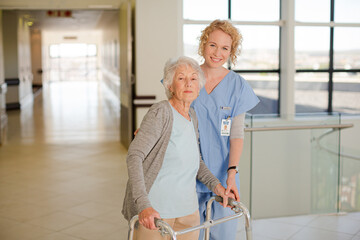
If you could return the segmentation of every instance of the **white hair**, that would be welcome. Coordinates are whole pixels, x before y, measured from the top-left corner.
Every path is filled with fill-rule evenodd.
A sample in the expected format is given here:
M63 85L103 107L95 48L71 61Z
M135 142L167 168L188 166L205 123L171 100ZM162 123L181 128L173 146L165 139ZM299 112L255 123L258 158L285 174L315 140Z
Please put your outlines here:
M183 65L189 66L194 70L197 72L199 79L199 89L201 89L205 84L206 80L205 76L200 67L198 63L193 59L189 57L183 56L181 56L177 58L172 58L167 61L164 68L163 83L165 90L166 95L169 99L173 96L169 89L173 82L176 71L180 66L185 66Z

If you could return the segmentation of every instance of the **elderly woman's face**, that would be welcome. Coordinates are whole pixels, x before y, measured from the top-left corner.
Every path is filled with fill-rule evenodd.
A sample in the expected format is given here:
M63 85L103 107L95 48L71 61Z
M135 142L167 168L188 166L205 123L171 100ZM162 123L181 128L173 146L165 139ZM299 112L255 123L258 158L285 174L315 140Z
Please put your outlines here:
M188 102L190 103L197 98L199 91L199 79L198 72L191 67L187 65L180 65L177 69L174 76L173 82L169 89L172 93L173 91L173 95L172 99L183 102Z

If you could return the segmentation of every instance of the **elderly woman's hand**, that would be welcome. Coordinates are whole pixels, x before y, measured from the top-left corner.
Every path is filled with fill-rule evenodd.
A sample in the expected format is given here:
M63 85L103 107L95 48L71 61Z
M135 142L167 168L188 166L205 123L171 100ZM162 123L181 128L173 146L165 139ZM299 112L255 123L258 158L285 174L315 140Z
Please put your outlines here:
M145 227L151 230L155 230L158 228L155 226L154 219L156 218L160 219L160 215L159 214L156 210L151 207L149 207L140 212L139 216L139 220L140 224L141 224Z
M227 194L226 195L226 190L220 183L215 187L214 192L215 194L220 196L224 199L223 200L222 206L225 207L231 207L229 206L228 205L228 198L231 198L236 199L236 196L231 192Z

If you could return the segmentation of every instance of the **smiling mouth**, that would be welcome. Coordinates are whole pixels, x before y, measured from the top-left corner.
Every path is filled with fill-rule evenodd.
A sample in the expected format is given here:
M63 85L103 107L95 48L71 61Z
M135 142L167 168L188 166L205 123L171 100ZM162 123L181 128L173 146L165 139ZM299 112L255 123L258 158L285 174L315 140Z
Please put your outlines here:
M220 62L221 62L221 58L211 58L213 62L217 62L215 63Z

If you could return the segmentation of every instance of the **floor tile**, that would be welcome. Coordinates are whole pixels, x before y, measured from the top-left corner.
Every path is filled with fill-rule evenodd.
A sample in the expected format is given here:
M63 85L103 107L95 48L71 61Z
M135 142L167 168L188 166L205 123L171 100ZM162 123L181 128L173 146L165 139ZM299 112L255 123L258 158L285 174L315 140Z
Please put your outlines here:
M31 204L27 204L15 203L16 204L11 204L6 207L7 208L2 208L0 211L0 217L8 218L22 222L22 221L26 221L42 216L49 214L54 211L53 210L44 208L36 205Z
M310 222L308 226L325 230L333 231L350 234L354 235L355 234L360 231L360 221L356 220L353 219L347 216L339 216L331 215L329 216L320 216L315 219L311 222Z
M0 233L0 239L9 240L35 240L51 233L51 231L47 230L46 229L34 226L25 224L18 224L8 229L3 229Z
M112 224L100 221L94 220L89 220L89 221L82 223L70 228L60 231L63 233L69 234L69 235L77 237L88 240L99 240L104 238L104 236L109 235L115 232L119 229L119 226Z
M275 218L269 219L269 221L283 223L295 224L296 225L305 226L318 217L315 215L303 215L305 216L301 216L285 217Z
M32 220L27 222L29 224L38 226L47 229L51 230L58 231L65 229L86 221L88 220L88 218L76 215L74 215L64 212L55 212L55 213L47 215L42 217L36 218Z
M81 198L71 195L65 194L63 194L49 199L43 200L41 200L32 204L36 205L51 209L58 210L66 210L87 202L88 202L88 198Z
M253 221L253 227L252 225L253 233L255 234L266 237L270 238L279 239L287 239L293 235L297 232L303 227L301 226L295 225L293 224L281 223L264 220L255 220L257 221Z
M66 210L67 212L90 218L92 218L114 211L119 210L112 206L101 204L94 202L88 202L83 204L82 204Z
M321 239L328 240L350 240L352 239L352 235L348 234L330 231L323 230L319 229L306 227L302 229L289 239L292 240L323 240Z
M356 220L360 221L360 212L349 212L351 213L347 213L347 215L348 217L353 219Z
M79 238L75 237L60 233L50 233L52 234L45 235L38 238L37 240L81 240L81 238Z

